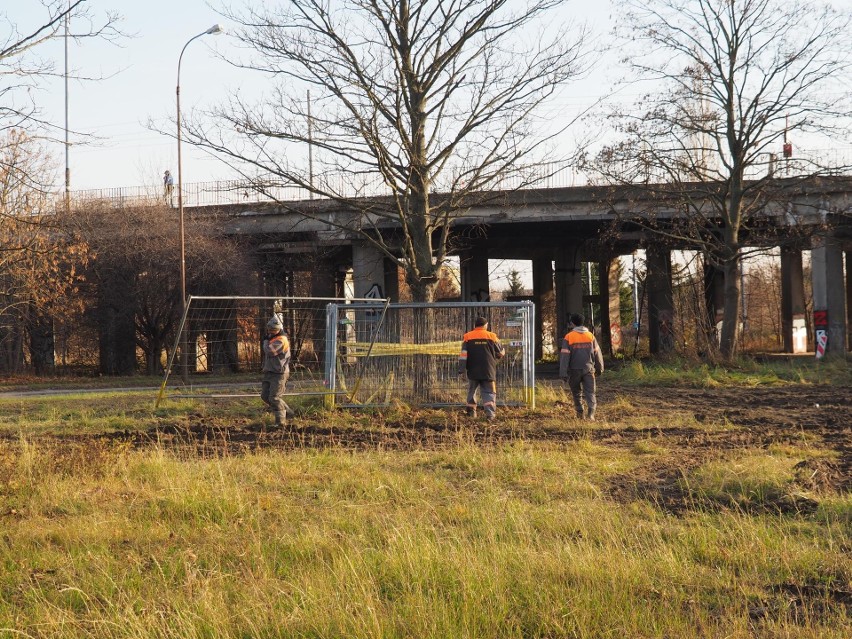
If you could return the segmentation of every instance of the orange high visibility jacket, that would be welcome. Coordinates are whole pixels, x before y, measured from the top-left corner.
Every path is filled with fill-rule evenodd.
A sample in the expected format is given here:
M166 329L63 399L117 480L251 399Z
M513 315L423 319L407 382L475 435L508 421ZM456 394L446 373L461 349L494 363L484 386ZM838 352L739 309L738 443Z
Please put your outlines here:
M560 378L568 377L568 370L581 370L589 372L595 371L598 375L604 371L604 364L601 351L593 334L585 327L579 326L568 332L563 338L560 351Z
M464 335L458 362L458 373L467 372L468 379L496 381L496 362L504 356L505 352L503 347L495 333L487 331L484 327L478 327Z
M264 357L263 362L262 372L281 374L289 372L290 352L290 343L285 333L279 333L276 335L263 340L262 345Z

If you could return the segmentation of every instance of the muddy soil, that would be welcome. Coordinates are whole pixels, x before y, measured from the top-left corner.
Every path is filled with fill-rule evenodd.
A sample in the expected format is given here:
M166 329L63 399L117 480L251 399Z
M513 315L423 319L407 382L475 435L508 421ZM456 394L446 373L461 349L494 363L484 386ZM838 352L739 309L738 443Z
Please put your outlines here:
M202 415L181 424L163 423L152 431L122 432L109 435L141 448L153 444L193 449L195 453L221 455L265 448L293 449L303 447L398 450L452 446L464 442L486 445L521 439L528 441L567 442L583 438L608 446L629 448L648 441L672 451L667 465L650 464L645 475L627 479L613 491L629 499L639 486L659 491L653 497L666 502L665 488L687 469L711 459L774 445L806 445L834 452L834 459L803 463L799 471L804 487L843 490L852 489L852 388L805 385L759 388L696 389L682 388L641 388L603 383L599 386L599 420L591 422L574 420L572 406L559 405L534 412L520 409L502 409L495 423L468 418L459 411L415 411L402 417L375 413L349 416L330 425L317 415L297 415L285 429L269 428L260 418L226 421Z
M260 401L256 415L235 419L216 417L215 405L202 414L164 419L152 430L121 431L103 435L56 435L49 438L78 448L93 440L118 441L139 449L155 445L194 455L211 456L239 454L258 449L339 448L354 450L395 450L430 449L466 444L493 445L516 440L557 443L586 439L604 446L625 449L652 445L665 450L667 454L648 456L651 462L612 482L612 496L618 499L650 498L675 512L685 504L678 479L691 469L713 459L726 458L779 445L808 446L831 454L802 462L796 470L798 483L808 491L843 491L852 489L852 387L799 385L772 387L705 389L620 386L603 380L599 387L599 418L595 423L573 419L573 407L559 403L537 410L502 408L495 423L469 418L457 409L336 414L331 421L321 414L295 415L286 429L271 428L261 416ZM809 510L809 503L775 504L781 510Z

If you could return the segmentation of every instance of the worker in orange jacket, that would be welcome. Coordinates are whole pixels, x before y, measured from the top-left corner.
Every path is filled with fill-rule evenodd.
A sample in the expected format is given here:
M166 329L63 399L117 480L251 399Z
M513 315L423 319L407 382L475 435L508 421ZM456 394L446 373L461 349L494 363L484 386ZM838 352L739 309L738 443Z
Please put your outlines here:
M263 359L262 374L263 372L261 398L271 409L274 414L276 426L281 427L285 425L288 412L292 412L282 397L284 393L289 374L290 352L290 344L280 317L275 313L266 325L266 336L262 343Z
M572 394L577 418L583 419L584 413L581 397L581 389L586 403L585 417L590 420L595 420L596 403L596 375L600 375L605 368L601 350L592 332L584 326L585 318L580 314L571 314L569 330L562 340L560 352L560 379L567 381Z
M468 414L475 417L477 408L476 393L479 389L481 403L487 418L490 422L496 418L496 389L497 361L504 356L505 351L496 334L488 330L488 321L483 317L477 317L474 323L474 329L464 335L458 362L458 373L460 377L466 373L468 379L467 410Z

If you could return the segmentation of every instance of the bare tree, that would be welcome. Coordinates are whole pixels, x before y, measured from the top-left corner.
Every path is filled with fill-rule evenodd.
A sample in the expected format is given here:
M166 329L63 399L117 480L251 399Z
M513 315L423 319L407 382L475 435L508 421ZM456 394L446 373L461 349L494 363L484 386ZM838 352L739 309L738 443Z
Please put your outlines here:
M99 18L84 5L87 0L44 0L41 4L43 11L41 19L29 25L14 19L14 8L4 8L0 15L0 130L15 128L31 128L47 125L39 116L39 110L30 91L44 79L57 75L53 61L39 56L39 51L48 41L65 36L63 26L66 17L72 18L73 29L69 31L69 37L77 40L89 38L102 38L111 39L120 35L116 27L118 20L116 13L108 12ZM25 3L12 3L19 8Z
M636 184L646 183L664 203L671 218L654 229L678 243L703 250L724 274L724 314L720 345L722 357L734 356L739 342L740 272L745 234L756 231L752 223L769 204L781 198L779 180L773 174L776 154L781 155L790 134L835 136L848 134L849 15L806 0L622 0L621 27L630 44L626 60L632 68L631 81L653 81L655 89L628 112L616 113L625 141L607 149L603 155L605 170L611 178ZM797 161L796 172L800 178L826 174L831 171L813 158Z
M344 205L351 214L330 222L360 235L401 264L414 301L432 301L450 246L450 227L455 216L476 201L477 194L500 185L511 175L516 185L533 179L520 166L528 167L547 138L534 116L546 100L586 68L585 31L551 25L562 20L557 11L566 0L532 0L521 4L504 0L340 0L293 0L275 8L256 3L242 11L225 12L237 26L236 37L251 51L247 59L234 64L268 74L278 85L259 105L248 104L238 94L216 112L216 126L195 122L188 127L190 139L227 157L263 190L271 183L294 184ZM387 198L357 198L380 192ZM382 231L397 228L392 240Z
M182 309L179 279L176 275L179 251L177 227L178 221L173 209L165 206L116 208L106 203L91 202L72 210L66 221L66 229L85 242L91 255L87 276L95 288L97 297L85 300L90 307L97 307L98 327L101 332L101 370L108 374L132 374L135 369L135 352L137 348L144 354L146 373L154 375L162 372L162 355L171 343L180 321ZM234 241L222 237L215 218L199 218L189 226L186 240L188 285L195 294L236 294L244 291L252 277L251 260Z
M46 191L55 172L53 162L38 142L22 131L12 130L0 136L0 323L0 347L3 351L3 370L17 372L23 364L23 352L27 334L29 338L30 362L37 373L47 372L53 365L52 317L71 306L78 281L79 268L86 259L76 244L68 242L58 226L52 199Z

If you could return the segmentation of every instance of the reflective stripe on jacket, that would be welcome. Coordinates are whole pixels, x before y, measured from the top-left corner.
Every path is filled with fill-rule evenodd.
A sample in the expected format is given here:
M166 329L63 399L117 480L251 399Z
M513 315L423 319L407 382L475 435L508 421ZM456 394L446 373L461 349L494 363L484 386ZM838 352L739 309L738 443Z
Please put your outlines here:
M568 370L581 370L590 372L594 370L598 375L604 371L604 364L602 354L594 335L585 327L580 326L575 328L567 333L562 340L560 352L560 378L568 377Z
M496 362L504 356L505 351L496 334L488 331L483 327L479 327L465 334L463 340L458 362L458 373L466 372L469 379L476 380L496 380Z
M287 337L284 333L280 333L271 338L264 339L262 345L264 357L263 362L262 372L267 372L279 374L285 373L289 371L290 352L290 345Z

